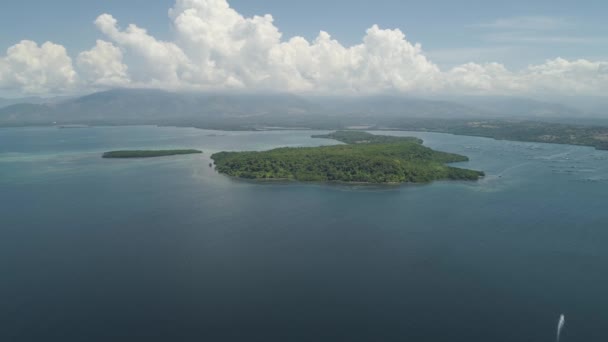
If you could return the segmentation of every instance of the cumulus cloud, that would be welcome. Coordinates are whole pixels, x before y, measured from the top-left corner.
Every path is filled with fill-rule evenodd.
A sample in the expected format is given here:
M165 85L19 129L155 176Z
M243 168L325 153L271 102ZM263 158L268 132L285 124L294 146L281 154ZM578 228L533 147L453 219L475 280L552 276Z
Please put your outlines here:
M581 59L582 60L569 61L561 58L557 58L538 65L532 65L519 72L509 71L503 64L491 63L482 65L471 63L456 67L449 71L444 78L447 80L449 89L453 91L461 90L471 92L497 94L527 94L534 95L557 94L583 94L604 95L608 89L608 62L593 62Z
M133 53L149 66L150 75L155 75L149 80L138 78L138 82L155 81L166 86L198 88L247 88L297 91L350 92L378 92L387 90L408 91L435 90L439 85L440 69L424 56L420 45L409 43L400 30L384 30L375 25L367 31L361 44L346 48L324 31L311 43L302 37L295 37L283 42L281 31L275 26L272 15L256 16L247 19L231 8L225 0L179 0L169 12L176 34L175 42L162 42L147 34L145 30L131 24L122 31L113 17L106 14L100 16L96 22L98 28L118 45Z
M107 87L126 86L130 83L127 72L129 68L123 62L123 55L120 49L111 43L102 40L98 40L95 47L88 51L81 52L78 56L77 63L82 78L93 86L98 87Z
M560 58L550 60L543 64L529 67L521 78L527 84L530 91L567 93L590 94L596 93L605 95L608 90L608 62L593 62L582 59L570 61Z
M139 61L144 64L145 71L139 75L139 79L143 82L147 82L161 86L170 87L175 87L179 85L184 76L188 71L189 59L177 45L173 43L160 41L148 34L146 30L132 24L122 31L118 26L117 20L108 14L103 14L98 17L95 23L99 30L116 43L135 54Z
M0 59L0 88L20 91L26 93L59 93L68 90L79 80L73 67L71 59L63 46L47 42L39 46L36 42L25 40L8 48L6 56Z
M420 45L409 41L400 29L383 29L375 25L366 31L360 44L345 46L322 30L312 42L298 36L285 39L271 15L245 17L232 8L226 0L176 0L175 5L168 11L175 37L169 41L161 41L133 23L123 28L111 14L101 14L94 23L110 42L98 41L95 47L78 55L77 62L83 86L98 87L126 86L205 90L238 89L325 93L339 94L395 92L408 93L469 93L492 94L560 93L602 94L608 91L607 63L583 60L571 61L558 58L514 72L499 63L468 63L444 71L427 58ZM0 60L0 85L18 87L27 92L66 88L74 85L78 79L62 46L53 45L38 47L32 42L22 42L22 59L39 60L46 63L48 59L39 57L48 53L42 49L55 50L56 61L54 66L41 66L38 62L22 63L9 62L16 53L9 50L8 56ZM494 26L550 26L546 18L520 18L515 21L494 22ZM134 65L127 66L124 60L135 61ZM57 69L60 60L63 67Z

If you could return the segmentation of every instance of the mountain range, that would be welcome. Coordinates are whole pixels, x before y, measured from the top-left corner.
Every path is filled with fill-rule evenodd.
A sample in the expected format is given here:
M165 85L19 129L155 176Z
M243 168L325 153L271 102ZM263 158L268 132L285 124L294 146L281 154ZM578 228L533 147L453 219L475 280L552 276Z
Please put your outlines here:
M194 93L144 89L115 89L79 97L46 99L34 97L18 99L0 99L0 126L55 125L83 124L98 125L151 124L233 129L247 129L270 126L324 128L344 127L350 125L375 125L382 121L400 118L473 119L478 118L491 119L546 120L553 121L598 120L598 113L553 102L513 97L468 96L444 98L431 98L395 96L328 97L318 96L301 96L283 93L265 94L243 93Z

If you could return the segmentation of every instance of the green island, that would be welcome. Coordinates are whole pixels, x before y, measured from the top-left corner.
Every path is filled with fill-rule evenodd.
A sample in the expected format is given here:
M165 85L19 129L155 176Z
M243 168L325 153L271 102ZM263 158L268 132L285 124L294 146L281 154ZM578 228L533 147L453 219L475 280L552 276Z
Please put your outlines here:
M312 138L332 139L348 144L362 144L366 143L381 144L399 143L408 142L422 145L424 140L414 137L403 137L379 135L376 135L365 132L357 131L338 131L329 134L319 135L313 135Z
M120 159L125 158L143 158L160 157L177 155L194 154L199 154L203 152L198 150L192 149L180 149L178 150L131 150L115 151L107 152L102 155L103 158L116 158Z
M337 140L346 144L316 147L282 148L261 152L222 152L211 155L219 172L233 177L262 180L293 180L309 182L332 182L390 184L403 183L425 183L437 180L477 180L484 176L483 172L447 166L446 163L469 161L465 156L433 150L422 145L422 140L416 138L383 136L355 131L339 131L326 135L315 135L314 138L323 138Z

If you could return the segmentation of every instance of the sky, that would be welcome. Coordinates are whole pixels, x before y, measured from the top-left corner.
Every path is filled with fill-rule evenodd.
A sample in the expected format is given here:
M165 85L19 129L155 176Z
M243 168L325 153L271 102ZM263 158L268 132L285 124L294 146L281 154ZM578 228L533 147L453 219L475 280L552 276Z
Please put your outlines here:
M604 22L608 14L608 1L474 1L325 0L294 1L280 0L36 0L7 1L0 12L0 96L47 95L75 94L117 87L140 87L176 90L212 90L288 91L296 93L350 94L369 93L463 93L507 95L550 94L602 95L608 92L608 25Z

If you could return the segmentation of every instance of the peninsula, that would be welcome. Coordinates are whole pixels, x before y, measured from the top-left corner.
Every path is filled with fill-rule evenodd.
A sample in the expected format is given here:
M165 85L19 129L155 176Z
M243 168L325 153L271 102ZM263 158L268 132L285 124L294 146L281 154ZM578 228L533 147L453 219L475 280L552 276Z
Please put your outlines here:
M448 163L468 161L466 156L432 150L422 145L422 140L416 138L384 136L355 131L340 131L325 135L317 135L312 137L338 140L345 144L328 146L296 148L282 148L261 152L223 152L212 155L217 171L230 176L249 179L270 180L288 180L326 182L366 183L424 183L436 180L477 180L484 176L483 172L458 168L444 165Z
M116 158L120 159L127 158L143 158L160 157L177 155L194 154L198 154L202 153L202 151L191 149L180 149L178 150L129 150L115 151L107 152L102 155L103 158Z

